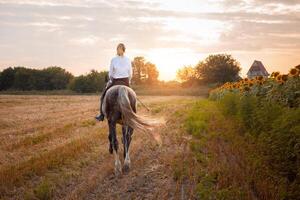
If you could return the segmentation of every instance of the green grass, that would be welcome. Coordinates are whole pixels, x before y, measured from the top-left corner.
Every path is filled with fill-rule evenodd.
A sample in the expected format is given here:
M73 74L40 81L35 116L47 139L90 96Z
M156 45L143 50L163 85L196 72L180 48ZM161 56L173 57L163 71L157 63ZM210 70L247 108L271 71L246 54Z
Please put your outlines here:
M211 117L212 114L211 109L214 103L208 100L201 100L196 102L188 112L184 125L188 133L191 134L196 137L200 137L206 134L208 130L209 121Z
M299 120L300 112L299 108L285 108L275 103L263 101L251 96L247 96L241 97L236 94L230 94L218 101L212 101L204 99L197 101L186 110L181 110L185 113L176 117L180 118L184 118L184 124L185 132L193 136L193 138L190 142L190 147L193 153L193 157L197 161L198 171L194 173L193 178L197 180L196 194L199 199L242 199L249 200L254 198L263 199L294 199L300 195L299 190L299 168L298 162L299 148ZM186 166L174 169L174 176L176 180L185 175ZM191 165L191 163L185 163L185 165Z

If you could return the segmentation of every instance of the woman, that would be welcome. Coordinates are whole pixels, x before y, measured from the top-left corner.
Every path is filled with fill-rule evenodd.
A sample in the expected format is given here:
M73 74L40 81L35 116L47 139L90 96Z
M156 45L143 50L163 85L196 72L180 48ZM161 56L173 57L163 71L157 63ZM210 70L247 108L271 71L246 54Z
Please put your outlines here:
M114 85L125 85L129 87L132 76L132 67L130 59L124 55L126 49L124 44L120 43L117 47L117 54L118 55L113 58L112 58L109 70L109 82L108 82L106 87L102 93L101 97L100 108L100 115L96 116L95 118L100 121L104 121L104 115L101 108L102 108L102 103L107 90Z

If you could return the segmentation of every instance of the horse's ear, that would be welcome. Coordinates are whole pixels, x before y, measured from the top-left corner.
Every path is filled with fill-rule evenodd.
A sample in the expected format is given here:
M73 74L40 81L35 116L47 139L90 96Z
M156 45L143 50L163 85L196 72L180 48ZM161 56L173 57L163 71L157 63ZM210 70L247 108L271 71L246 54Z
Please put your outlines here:
M105 76L105 82L108 82L109 80L108 74L106 75Z

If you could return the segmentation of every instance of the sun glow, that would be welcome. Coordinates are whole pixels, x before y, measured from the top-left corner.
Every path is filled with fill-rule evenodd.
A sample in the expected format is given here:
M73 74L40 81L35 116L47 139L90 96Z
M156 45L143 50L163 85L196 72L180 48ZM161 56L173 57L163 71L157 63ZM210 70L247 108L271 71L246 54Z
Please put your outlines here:
M153 48L145 52L145 57L151 62L155 63L160 73L159 79L164 80L170 80L175 78L177 70L185 65L194 65L198 62L205 57L205 53L195 51L193 47L200 47L203 49L211 45L217 44L222 33L223 32L230 28L230 26L228 26L224 23L212 20L204 20L191 18L187 19L182 19L168 18L164 20L165 30L180 33L176 35L164 36L158 37L157 40L161 42L161 48Z
M175 76L176 78L176 73L178 69L185 65L192 64L192 65L196 64L199 60L200 59L204 58L204 55L198 54L197 54L190 49L188 48L161 48L157 49L151 49L146 56L146 59L156 64L160 74L159 77L160 80L170 80L174 79Z

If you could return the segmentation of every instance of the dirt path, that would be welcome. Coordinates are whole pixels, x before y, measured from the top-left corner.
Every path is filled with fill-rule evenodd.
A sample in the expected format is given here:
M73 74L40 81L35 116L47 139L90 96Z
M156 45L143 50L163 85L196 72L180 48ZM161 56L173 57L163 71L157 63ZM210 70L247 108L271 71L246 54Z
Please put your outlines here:
M113 172L113 156L107 156L100 162L97 170L89 173L86 176L89 181L85 181L74 188L73 192L67 195L66 199L147 199L174 199L176 194L176 183L173 179L172 170L170 164L174 156L174 152L179 151L180 147L170 141L170 140L174 138L170 138L166 131L168 130L164 122L154 129L152 135L148 135L138 132L136 132L133 138L130 151L132 164L130 172L119 177L116 177Z

